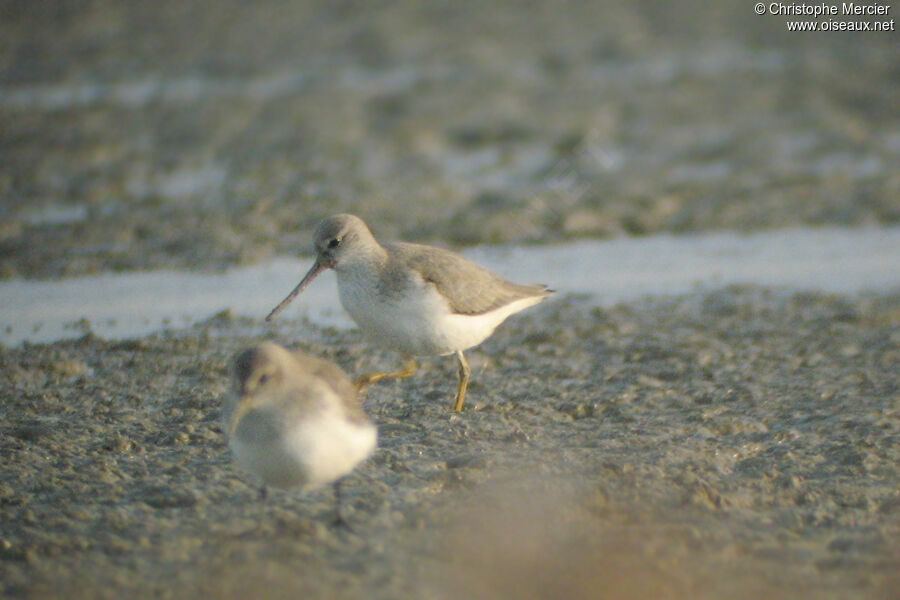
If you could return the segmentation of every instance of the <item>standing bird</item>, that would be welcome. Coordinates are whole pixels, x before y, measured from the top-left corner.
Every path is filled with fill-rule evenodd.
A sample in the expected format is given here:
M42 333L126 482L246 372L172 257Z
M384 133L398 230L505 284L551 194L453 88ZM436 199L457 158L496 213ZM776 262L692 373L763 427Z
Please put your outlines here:
M326 219L318 226L314 240L317 256L314 264L298 285L265 319L270 322L288 304L323 270L330 268L336 271L341 304L368 337L406 356L406 365L401 371L363 375L355 382L359 389L386 378L411 377L418 368L413 356L456 354L459 364L459 385L453 410L462 411L471 370L462 351L482 343L509 316L542 301L553 292L542 285L521 285L509 282L477 264L453 252L425 245L407 243L379 244L363 220L353 215L341 214Z
M340 509L340 479L373 453L376 445L376 429L357 402L355 387L336 364L299 352L293 352L273 343L266 342L242 351L234 361L235 390L226 405L225 421L230 447L236 461L242 468L261 479L265 484L280 488L298 487L307 491L332 482L335 486L338 520L343 521Z

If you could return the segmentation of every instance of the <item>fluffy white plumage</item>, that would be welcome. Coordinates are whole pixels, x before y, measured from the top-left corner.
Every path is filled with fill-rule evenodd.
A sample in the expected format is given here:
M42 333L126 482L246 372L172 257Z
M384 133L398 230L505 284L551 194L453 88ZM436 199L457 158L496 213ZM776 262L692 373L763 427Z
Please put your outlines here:
M265 484L281 488L313 489L336 481L353 470L356 465L372 454L376 445L376 428L357 404L353 385L336 365L301 353L293 353L273 343L264 343L244 351L235 360L236 387L234 395L227 407L225 415L230 447L236 461L242 468L260 478Z

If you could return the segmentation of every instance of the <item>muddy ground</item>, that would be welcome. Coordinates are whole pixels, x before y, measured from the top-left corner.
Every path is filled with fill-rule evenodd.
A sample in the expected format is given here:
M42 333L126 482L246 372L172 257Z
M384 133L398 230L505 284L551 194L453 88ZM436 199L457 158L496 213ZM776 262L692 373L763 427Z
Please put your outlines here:
M332 495L274 493L261 502L256 482L234 469L218 420L232 354L265 338L334 359L352 374L397 365L397 358L346 332L281 318L274 326L220 315L193 328L119 342L94 338L0 349L0 595L16 598L229 597L448 598L894 598L900 585L900 294L841 297L744 287L599 309L568 293L514 318L470 357L474 371L468 406L460 416L449 412L455 383L453 359L434 359L413 379L374 387L365 406L379 426L380 448L344 486L351 529L334 527ZM0 4L0 278L42 278L156 268L215 269L309 250L311 230L323 215L352 210L368 220L379 236L458 246L482 243L549 243L576 238L816 225L886 225L900 221L900 51L895 32L789 34L782 17L754 15L752 3L484 3L224 1L69 2L11 1Z
M788 33L783 16L754 16L752 3L691 0L666 6L651 2L378 2L364 3L269 1L46 2L4 1L0 15L0 277L50 277L116 270L182 267L211 269L309 250L309 232L321 217L340 211L359 213L382 237L451 245L508 242L543 243L575 238L727 228L745 230L797 225L897 223L900 218L900 111L900 48L895 31Z
M274 491L261 501L257 484L231 463L219 421L231 355L246 345L268 338L333 359L353 374L397 364L397 357L373 348L351 331L322 330L301 322L282 321L274 327L222 315L194 328L131 341L82 340L2 351L2 427L3 481L0 487L0 577L5 595L33 597L294 597L302 591L320 597L374 598L528 597L635 598L891 598L900 583L900 294L855 299L734 287L713 293L598 309L577 298L559 298L512 320L479 350L470 353L474 371L468 406L461 415L450 412L456 379L452 358L430 360L415 378L372 387L365 406L379 427L380 448L344 485L351 531L334 525L334 502L329 490L302 495Z

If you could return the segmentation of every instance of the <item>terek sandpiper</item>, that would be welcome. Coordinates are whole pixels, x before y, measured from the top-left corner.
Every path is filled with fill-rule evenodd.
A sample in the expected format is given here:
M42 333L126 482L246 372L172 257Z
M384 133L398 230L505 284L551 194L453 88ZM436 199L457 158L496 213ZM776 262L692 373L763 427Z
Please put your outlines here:
M379 244L363 220L353 215L341 214L326 219L319 225L315 235L316 261L297 286L265 319L269 322L288 304L323 270L330 268L336 271L340 302L363 332L377 343L399 352L407 358L405 368L396 372L367 374L357 380L357 387L361 388L385 378L410 377L418 368L413 356L456 354L459 364L459 385L453 410L462 411L471 370L462 351L482 343L509 316L544 300L553 292L543 285L523 285L512 283L456 253L435 247L409 243Z

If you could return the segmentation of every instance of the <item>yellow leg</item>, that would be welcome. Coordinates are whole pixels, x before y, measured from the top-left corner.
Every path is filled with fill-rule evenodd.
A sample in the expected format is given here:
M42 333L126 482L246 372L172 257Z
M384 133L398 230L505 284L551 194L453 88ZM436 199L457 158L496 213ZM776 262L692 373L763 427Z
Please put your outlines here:
M459 363L459 386L453 411L460 412L463 407L470 375L471 371L470 367L462 351L457 351L456 353Z
M391 372L379 372L362 375L355 380L355 385L358 393L362 393L370 385L378 382L384 379L399 378L407 378L412 376L417 372L418 366L415 359L407 358L405 362L402 370Z

